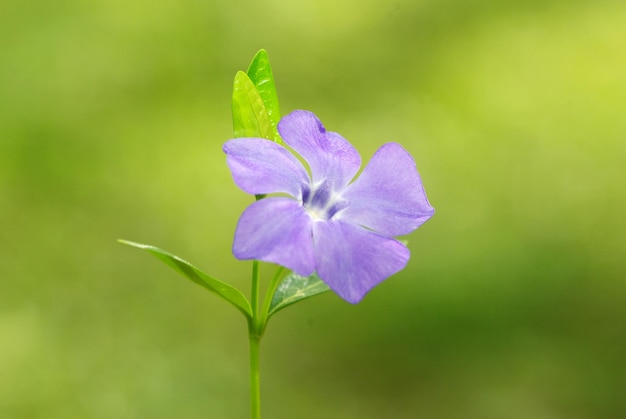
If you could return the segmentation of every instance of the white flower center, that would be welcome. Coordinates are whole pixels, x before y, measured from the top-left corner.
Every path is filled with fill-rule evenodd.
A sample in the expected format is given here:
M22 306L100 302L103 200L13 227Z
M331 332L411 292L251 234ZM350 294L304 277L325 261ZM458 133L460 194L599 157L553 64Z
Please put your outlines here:
M346 206L346 202L342 199L340 195L335 193L329 188L327 180L317 185L312 186L309 190L310 185L303 186L302 195L302 202L306 211L314 221L326 221L330 219L338 212Z

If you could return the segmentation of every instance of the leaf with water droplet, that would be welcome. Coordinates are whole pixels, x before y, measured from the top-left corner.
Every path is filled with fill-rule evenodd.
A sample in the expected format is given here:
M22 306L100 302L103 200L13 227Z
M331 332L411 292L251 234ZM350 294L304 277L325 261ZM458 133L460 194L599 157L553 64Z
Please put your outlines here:
M295 303L322 293L329 291L331 289L315 274L308 276L302 276L292 272L284 278L274 293L270 306L268 314L268 318L277 312Z

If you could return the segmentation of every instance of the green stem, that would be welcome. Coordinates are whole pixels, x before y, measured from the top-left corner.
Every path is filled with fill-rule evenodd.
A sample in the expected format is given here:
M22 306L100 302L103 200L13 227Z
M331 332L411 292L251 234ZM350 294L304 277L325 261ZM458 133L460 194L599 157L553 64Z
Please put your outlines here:
M284 268L279 267L270 282L263 303L263 307L259 305L260 292L259 269L259 261L253 261L251 298L252 318L249 322L250 365L250 399L251 419L260 419L260 370L259 366L260 362L260 341L265 329L268 317L269 309L273 295L280 282Z
M259 313L259 295L260 291L259 270L259 262L255 260L253 262L252 280L251 301L251 306L253 318L253 322L256 329L258 327Z
M260 419L261 415L260 404L260 385L259 362L259 357L260 337L254 333L250 333L250 410L251 419Z
M261 337L259 320L259 294L260 290L259 271L259 261L253 261L252 282L251 298L252 318L249 325L250 361L250 409L251 419L260 419L260 380L259 363L260 341Z

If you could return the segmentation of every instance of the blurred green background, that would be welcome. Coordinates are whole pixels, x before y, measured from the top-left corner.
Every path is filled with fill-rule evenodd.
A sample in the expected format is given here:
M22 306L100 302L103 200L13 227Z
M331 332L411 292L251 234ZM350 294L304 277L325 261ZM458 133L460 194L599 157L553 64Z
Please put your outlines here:
M576 419L623 418L626 414L626 9L625 1L351 0L286 1L116 0L7 1L0 6L0 418L246 418L248 413L247 340L244 318L224 302L177 275L144 252L116 244L118 237L153 244L177 253L217 277L248 291L251 263L236 261L229 252L237 217L252 200L233 185L220 146L231 134L230 97L234 73L246 66L259 47L269 50L283 113L299 108L315 111L328 128L345 136L362 152L365 162L384 141L400 141L415 157L431 201L437 210L435 217L409 237L412 258L408 267L353 307L329 293L283 311L271 320L262 348L263 411L266 418L377 418Z

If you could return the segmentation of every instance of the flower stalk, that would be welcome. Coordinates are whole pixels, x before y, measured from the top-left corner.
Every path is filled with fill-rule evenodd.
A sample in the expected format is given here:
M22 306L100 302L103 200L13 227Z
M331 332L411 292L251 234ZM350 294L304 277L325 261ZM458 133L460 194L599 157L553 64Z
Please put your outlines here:
M250 415L251 419L260 419L261 415L260 406L260 371L259 367L260 355L260 341L261 337L256 334L252 329L249 334L250 356Z
M259 298L260 289L259 272L259 261L253 261L251 299L252 317L249 322L249 336L250 358L250 409L251 419L260 419L260 370L259 366L260 362L260 341L261 337L260 328L260 321Z

